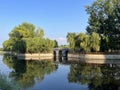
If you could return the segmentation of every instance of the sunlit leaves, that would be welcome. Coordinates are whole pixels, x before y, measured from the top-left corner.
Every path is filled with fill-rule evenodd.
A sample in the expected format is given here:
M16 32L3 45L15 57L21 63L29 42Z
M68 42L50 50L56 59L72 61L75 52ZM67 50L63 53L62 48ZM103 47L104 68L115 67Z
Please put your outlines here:
M120 25L120 19L119 21L120 15L120 0L98 0L94 1L92 5L86 7L86 10L89 15L90 15L89 18L88 22L89 24L87 28L87 32L88 34L92 34L92 32L94 32L98 33L101 37L101 43L100 47L101 51L103 51L114 50L112 51L119 50L120 48L120 40L119 42L120 34L120 27L119 23ZM106 41L104 38L105 36L107 39Z
M67 37L67 42L69 43L69 47L72 49L74 49L75 45L75 39L76 33L68 33L66 39Z
M4 50L13 51L20 53L32 53L45 52L49 52L51 51L53 47L57 47L57 41L52 40L45 38L44 37L44 30L40 28L37 28L37 30L33 24L24 22L25 23L23 23L18 26L14 27L12 31L9 34L9 40L6 40L3 44L3 46Z
M99 34L98 34L94 32L90 35L84 34L85 33L74 34L74 37L72 37L72 36L69 32L67 36L68 38L68 40L70 45L74 45L73 49L77 50L75 49L82 51L88 52L93 51L99 51L100 49L100 38Z

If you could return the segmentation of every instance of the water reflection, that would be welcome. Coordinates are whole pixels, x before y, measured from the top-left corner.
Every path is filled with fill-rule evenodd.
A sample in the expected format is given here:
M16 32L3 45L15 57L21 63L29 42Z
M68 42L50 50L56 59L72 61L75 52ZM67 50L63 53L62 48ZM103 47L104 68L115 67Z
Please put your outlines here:
M46 90L59 90L60 88L63 90L71 90L69 89L76 90L84 89L95 90L118 90L118 89L120 86L120 65L118 64L105 64L107 65L89 64L82 63L70 62L69 60L66 62L65 63L63 58L62 62L64 63L60 63L49 61L50 60L44 61L33 61L17 60L16 58L9 56L4 56L3 59L4 64L5 64L12 70L9 74L9 78L17 82L21 86L26 89L33 88L37 89L42 88ZM51 74L46 76L48 78L45 78L46 73L47 74ZM55 73L51 73L55 71L56 71ZM58 67L59 65L59 69ZM41 82L42 81L44 82Z
M92 90L118 90L118 89L120 86L120 65L109 64L107 65L94 65L86 64L82 64L78 63L80 64L71 64L70 67L70 71L68 75L68 78L69 82L73 82L83 84L88 84L89 89Z
M54 64L50 61L34 61L36 60L32 61L18 60L14 57L8 56L5 55L3 58L3 62L10 68L12 69L12 72L10 72L9 77L13 80L14 80L18 83L24 88L28 88L29 86L29 88L34 86L35 82L36 81L40 82L45 78L43 77L47 74L53 73L52 72L57 70L57 65Z

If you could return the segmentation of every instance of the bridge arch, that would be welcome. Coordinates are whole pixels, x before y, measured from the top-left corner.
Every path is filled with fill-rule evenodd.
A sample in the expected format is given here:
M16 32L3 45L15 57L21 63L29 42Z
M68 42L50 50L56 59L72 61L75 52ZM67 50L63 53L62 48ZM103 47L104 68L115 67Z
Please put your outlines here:
M61 62L69 60L68 59L68 55L69 49L65 48L54 48L53 51L54 61L58 61Z

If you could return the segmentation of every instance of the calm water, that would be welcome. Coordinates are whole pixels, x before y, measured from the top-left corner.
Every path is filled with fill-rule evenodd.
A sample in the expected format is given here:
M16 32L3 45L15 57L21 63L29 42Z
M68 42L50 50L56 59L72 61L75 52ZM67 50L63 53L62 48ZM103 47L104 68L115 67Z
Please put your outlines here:
M54 63L51 61L32 61L18 60L9 56L0 56L0 72L4 73L9 79L14 81L17 83L23 88L27 90L118 90L120 86L120 65L114 64L101 65L95 64L90 64L78 63L70 64Z

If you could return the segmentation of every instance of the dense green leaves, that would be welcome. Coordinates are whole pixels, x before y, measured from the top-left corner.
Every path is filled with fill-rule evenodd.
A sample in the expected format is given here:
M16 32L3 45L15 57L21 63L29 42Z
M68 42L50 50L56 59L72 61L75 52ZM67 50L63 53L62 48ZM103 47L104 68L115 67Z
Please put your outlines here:
M86 10L89 15L90 15L89 20L89 24L87 28L87 33L90 34L93 32L94 32L98 33L101 37L101 43L100 47L101 51L105 51L112 50L110 51L120 50L120 39L119 41L120 35L120 0L97 0L90 6L88 6Z
M22 24L14 28L9 34L9 36L10 36L8 40L4 41L3 46L4 50L13 51L20 53L32 53L45 52L49 52L51 51L53 47L57 47L57 41L52 40L45 38L44 37L44 33L43 29L40 28L36 29L35 30L35 26L33 24L27 23L22 23Z
M35 31L35 34L34 32L35 37L43 38L44 37L44 33L43 29L39 28Z
M71 46L69 47L75 50L83 51L87 52L94 51L99 51L100 47L100 38L98 34L94 32L90 35L84 34L85 33L74 34L74 37L70 37L71 34L69 32L67 36L69 36L68 39L68 43L69 41L70 45L74 45L71 47ZM72 42L73 41L75 42Z
M90 45L91 43L91 47L93 51L99 51L100 49L100 38L98 34L93 32L90 38L90 43L91 41Z
M76 33L68 33L67 36L67 42L69 43L69 47L72 49L74 49L75 45L75 40L74 39L76 35Z
M22 23L22 24L14 28L9 34L10 38L25 38L34 37L34 33L35 27L33 24L27 23Z
M86 51L111 51L115 52L116 51L118 52L120 49L120 17L120 0L95 0L92 5L86 7L86 10L89 15L88 24L89 22L89 24L86 29L87 30L87 34L82 33L74 35L76 34L73 33L68 33L67 38L67 40L71 49Z

